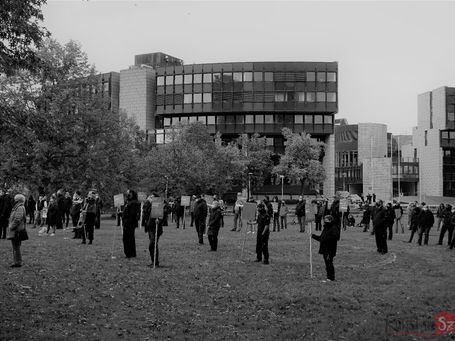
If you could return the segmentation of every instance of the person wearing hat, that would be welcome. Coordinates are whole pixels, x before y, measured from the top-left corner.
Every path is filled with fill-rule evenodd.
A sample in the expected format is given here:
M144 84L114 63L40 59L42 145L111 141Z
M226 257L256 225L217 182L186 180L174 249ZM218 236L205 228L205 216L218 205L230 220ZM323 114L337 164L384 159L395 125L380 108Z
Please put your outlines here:
M333 263L333 260L336 255L337 246L337 242L340 237L340 228L335 222L331 215L325 215L324 218L324 223L322 232L320 236L313 234L311 236L312 238L320 242L319 254L323 256L326 268L327 277L327 281L335 281L335 271Z
M7 239L10 239L12 243L13 253L13 259L14 263L10 267L22 267L22 259L20 247L21 247L21 240L17 238L19 231L24 230L26 222L26 210L24 205L25 203L25 196L21 194L17 194L14 198L14 206L10 214L8 226Z
M269 264L268 239L269 241L270 231L269 227L271 218L267 211L266 206L264 202L260 202L257 208L257 225L258 229L257 234L256 251L257 257L256 262L261 262L264 256L263 264Z
M428 245L429 235L430 230L435 222L433 214L429 209L428 205L424 205L421 213L419 216L419 235L418 244L422 246L422 238L423 234L425 234L424 245Z

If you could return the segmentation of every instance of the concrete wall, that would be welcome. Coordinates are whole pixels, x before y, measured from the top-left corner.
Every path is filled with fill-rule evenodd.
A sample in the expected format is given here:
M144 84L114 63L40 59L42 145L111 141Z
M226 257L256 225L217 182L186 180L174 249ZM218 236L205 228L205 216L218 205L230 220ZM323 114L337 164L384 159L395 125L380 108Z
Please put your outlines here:
M364 159L377 158L381 158L387 155L387 127L385 124L371 123L358 123L358 158L360 164Z
M326 144L325 155L322 163L326 173L326 179L323 184L324 190L324 195L330 197L335 194L335 135L331 134L327 138L325 142Z
M442 87L433 91L424 93L418 96L418 126L413 132L413 137L417 147L417 155L419 159L421 184L419 186L422 195L443 196L442 159L442 149L440 146L440 130L446 128L446 88ZM425 145L425 131L427 135L427 145Z
M391 158L383 158L363 159L363 193L365 196L369 193L371 194L376 193L376 200L383 199L381 200L387 201L391 200L392 190L391 162Z
M155 128L154 105L154 93L155 71L149 67L134 67L127 70L120 71L120 105L119 103L120 110L125 110L128 117L133 117L141 130L152 130Z

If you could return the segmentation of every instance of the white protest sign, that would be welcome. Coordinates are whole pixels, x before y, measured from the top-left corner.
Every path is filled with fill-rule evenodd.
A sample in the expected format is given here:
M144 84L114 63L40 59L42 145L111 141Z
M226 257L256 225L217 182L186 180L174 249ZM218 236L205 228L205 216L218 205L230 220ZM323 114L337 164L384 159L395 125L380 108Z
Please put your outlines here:
M191 198L190 196L182 196L181 199L181 206L190 206L190 202Z
M120 208L120 207L124 205L124 195L122 194L116 194L118 195L114 195L114 207Z
M164 206L163 202L152 202L151 211L151 218L157 218L162 219L164 214Z
M147 194L144 192L140 192L136 193L138 194L138 201L142 203L143 202L147 199Z

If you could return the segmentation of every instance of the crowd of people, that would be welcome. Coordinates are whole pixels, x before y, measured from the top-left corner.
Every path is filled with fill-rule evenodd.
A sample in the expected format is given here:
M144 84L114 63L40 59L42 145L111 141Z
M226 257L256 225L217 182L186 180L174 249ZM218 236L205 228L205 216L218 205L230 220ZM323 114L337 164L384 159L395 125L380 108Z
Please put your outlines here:
M39 236L54 236L57 230L67 228L71 222L75 238L81 238L83 244L92 244L94 239L94 230L100 227L100 214L103 204L96 190L90 190L84 198L78 190L71 196L69 192L59 191L48 196L41 192L36 201L32 194L27 197L19 194L13 198L10 193L0 192L0 237L12 239L14 262L12 267L20 267L22 263L20 248L21 242L15 237L20 230L24 229L27 222L34 228L39 228ZM169 219L176 224L176 228L185 228L185 205L179 199L164 200L155 193L150 194L144 202L139 202L137 192L129 190L126 195L126 201L119 212L118 224L122 223L124 253L126 258L136 258L135 231L140 225L148 235L151 266L160 267L158 242ZM300 232L305 232L309 213L314 214L315 232L321 231L320 235L312 234L312 238L320 242L319 252L324 257L328 281L335 281L335 272L333 263L341 230L346 228L352 216L348 207L343 214L340 210L340 201L336 199L330 205L327 199L312 200L312 210L307 210L309 204L301 195L294 210ZM428 245L430 230L435 224L439 235L438 245L442 245L447 233L447 245L452 249L455 244L455 206L441 204L436 213L436 220L428 206L423 202L419 204L416 202L409 205L406 211L411 244L416 234L418 245ZM404 212L399 202L395 201L384 204L382 200L364 204L362 220L358 226L362 226L364 232L370 231L375 236L377 252L385 255L388 251L387 240L391 240L394 234L406 232L401 220ZM190 227L195 227L198 243L203 245L205 235L210 245L210 251L217 251L219 230L224 226L224 215L227 209L223 201L217 195L208 198L201 195L193 195L189 203ZM266 196L257 202L256 219L246 223L256 226L256 262L270 263L268 244L271 232L278 232L288 227L287 217L290 211L287 203L276 196L271 200ZM242 214L245 203L241 200L236 200L232 210L234 217L232 231L241 231L243 227ZM162 202L162 214L158 217L152 212L153 202Z

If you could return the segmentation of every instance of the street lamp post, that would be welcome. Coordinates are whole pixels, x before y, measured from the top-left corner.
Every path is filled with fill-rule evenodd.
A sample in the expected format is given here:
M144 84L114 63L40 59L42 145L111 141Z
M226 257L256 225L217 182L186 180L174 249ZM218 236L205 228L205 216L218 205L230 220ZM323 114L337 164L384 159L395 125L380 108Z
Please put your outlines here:
M284 194L284 175L280 175L281 181L281 200L283 200Z
M250 171L248 174L248 201L250 200L251 190L251 177L252 173Z

